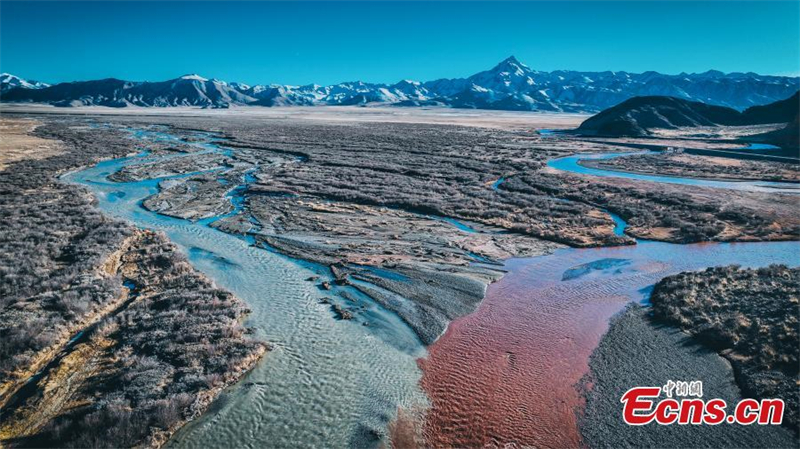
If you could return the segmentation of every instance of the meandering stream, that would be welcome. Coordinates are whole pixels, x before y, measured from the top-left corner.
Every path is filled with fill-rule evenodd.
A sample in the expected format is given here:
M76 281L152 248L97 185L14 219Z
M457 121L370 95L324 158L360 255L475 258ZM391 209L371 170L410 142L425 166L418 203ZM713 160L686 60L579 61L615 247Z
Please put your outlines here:
M428 406L428 398L420 387L422 373L416 362L429 354L403 320L377 307L369 313L377 327L335 320L328 306L318 301L323 295L309 277L332 278L326 268L296 261L253 246L251 240L218 231L208 225L220 217L193 222L153 213L140 206L143 199L158 192L159 179L122 183L108 182L107 177L127 165L152 157L146 152L134 157L105 161L84 170L64 175L65 180L90 187L103 211L141 227L165 232L186 254L193 265L218 284L245 300L253 311L246 324L255 328L258 336L276 346L243 381L223 394L203 417L183 428L170 443L172 447L329 447L366 446L376 443L399 407L413 409ZM490 288L488 297L476 313L456 321L432 348L431 357L422 363L427 370L448 365L466 370L445 385L449 407L433 411L463 418L462 423L483 419L513 424L520 414L508 407L523 401L529 416L548 410L536 404L555 407L550 415L541 417L541 425L552 423L553 442L573 443L575 427L568 422L575 376L585 369L585 360L607 324L607 318L631 300L642 300L649 287L662 276L682 270L735 263L756 267L780 262L796 266L800 242L685 245L643 242L635 246L586 250L564 249L550 256L507 261L508 275ZM632 174L587 168L578 163L580 159L617 157L613 155L584 155L558 159L549 163L552 168L583 174L728 188L733 185L776 192L768 183L734 183ZM144 142L175 137L155 131L139 130L131 134ZM210 135L198 133L202 150L225 152ZM488 384L495 393L483 403L471 403L472 395ZM240 186L231 186L232 215L242 209ZM465 232L479 232L455 220L447 220ZM617 234L624 231L625 222L615 216Z
M548 162L547 166L560 171L602 177L612 177L659 183L674 184L759 192L800 194L800 184L783 182L759 181L726 181L695 178L685 178L669 176L644 174L604 169L586 166L579 162L583 161L612 159L622 157L658 153L651 151L643 151L639 152L591 154L580 154L554 159Z

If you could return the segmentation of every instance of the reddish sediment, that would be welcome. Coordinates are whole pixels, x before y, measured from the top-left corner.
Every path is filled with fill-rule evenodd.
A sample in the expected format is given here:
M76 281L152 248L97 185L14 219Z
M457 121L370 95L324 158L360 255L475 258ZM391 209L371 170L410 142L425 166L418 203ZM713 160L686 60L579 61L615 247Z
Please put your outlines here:
M444 335L428 348L428 357L418 361L423 373L421 384L431 402L424 425L424 438L430 447L471 447L514 444L542 448L564 448L582 446L578 423L583 404L579 383L588 370L589 357L607 329L609 318L624 307L628 301L645 298L648 288L667 275L737 262L745 266L762 266L796 260L797 244L765 243L675 245L653 242L641 242L635 246L557 251L554 255L507 261L508 274L488 289L486 297L475 313L453 321Z
M578 385L588 370L588 359L607 327L608 319L630 300L630 289L615 277L599 276L594 272L567 282L561 281L564 270L601 257L614 257L614 249L563 252L561 256L512 261L506 265L510 272L503 279L489 287L486 298L475 313L452 322L445 334L429 348L428 358L418 360L423 372L421 384L431 401L424 428L426 443L433 447L469 447L514 444L522 446L563 448L582 446L577 421L583 402ZM646 263L630 271L630 264L619 269L629 273L622 278L643 277L661 268Z

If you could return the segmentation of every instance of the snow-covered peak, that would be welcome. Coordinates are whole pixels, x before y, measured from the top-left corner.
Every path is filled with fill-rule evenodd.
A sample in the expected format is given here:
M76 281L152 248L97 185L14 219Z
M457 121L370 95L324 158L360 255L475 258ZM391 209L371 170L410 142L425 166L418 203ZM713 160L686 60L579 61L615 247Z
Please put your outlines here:
M512 55L500 62L500 65L506 64L509 65L522 65L522 63L514 56Z
M513 56L502 61L490 70L478 73L466 79L476 85L488 90L507 93L518 92L525 92L533 87L536 83L532 77L535 73L525 65L521 63Z
M197 74L188 74L180 77L179 79L188 80L193 80L205 82L209 80Z
M271 88L269 86L261 85L252 85L248 90L249 93L254 94L258 94L267 90Z
M516 76L523 76L527 73L531 71L529 67L522 63L514 56L510 56L504 60L499 63L492 71L497 72L507 72Z
M0 85L3 91L13 88L20 87L28 89L39 89L49 87L49 84L44 83L31 80L26 80L17 76L7 73L2 73L0 76Z

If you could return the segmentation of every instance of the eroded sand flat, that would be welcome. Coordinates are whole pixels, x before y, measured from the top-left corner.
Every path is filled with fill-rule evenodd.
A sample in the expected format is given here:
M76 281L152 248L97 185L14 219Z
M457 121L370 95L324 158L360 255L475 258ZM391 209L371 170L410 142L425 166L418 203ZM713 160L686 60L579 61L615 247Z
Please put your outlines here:
M433 124L445 124L517 130L546 129L569 129L577 127L590 114L474 110L470 109L382 107L358 107L342 106L304 107L295 106L268 108L264 107L232 107L228 109L202 109L194 107L146 108L131 106L121 110L112 108L93 106L67 109L41 104L7 104L0 105L0 112L44 114L124 116L207 117L228 118L285 119L339 122L374 122Z
M27 159L43 159L57 154L61 151L57 142L36 137L30 134L36 127L40 125L40 122L30 119L11 118L3 115L0 119L0 170L5 170L9 163Z

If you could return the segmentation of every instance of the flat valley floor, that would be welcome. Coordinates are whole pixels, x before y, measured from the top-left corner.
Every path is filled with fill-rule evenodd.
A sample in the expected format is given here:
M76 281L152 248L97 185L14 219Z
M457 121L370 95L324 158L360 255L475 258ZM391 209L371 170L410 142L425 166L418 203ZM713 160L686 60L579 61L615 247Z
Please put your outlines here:
M621 391L648 377L658 386L682 373L707 380L709 393L733 401L743 396L729 362L715 352L700 347L677 329L650 320L646 300L654 284L667 275L733 264L756 268L776 264L797 265L800 218L797 164L726 159L724 175L717 174L718 157L666 154L666 147L737 149L745 145L734 139L704 139L681 135L646 140L585 138L557 131L575 128L587 116L441 109L370 108L112 109L4 105L0 111L0 195L2 206L0 334L3 338L0 395L2 444L14 447L124 445L187 447L374 447L519 445L542 447L681 446L693 441L702 446L797 446L796 432L784 427L713 428L692 426L666 432L626 428L611 420ZM661 346L637 347L643 341L657 341Z

